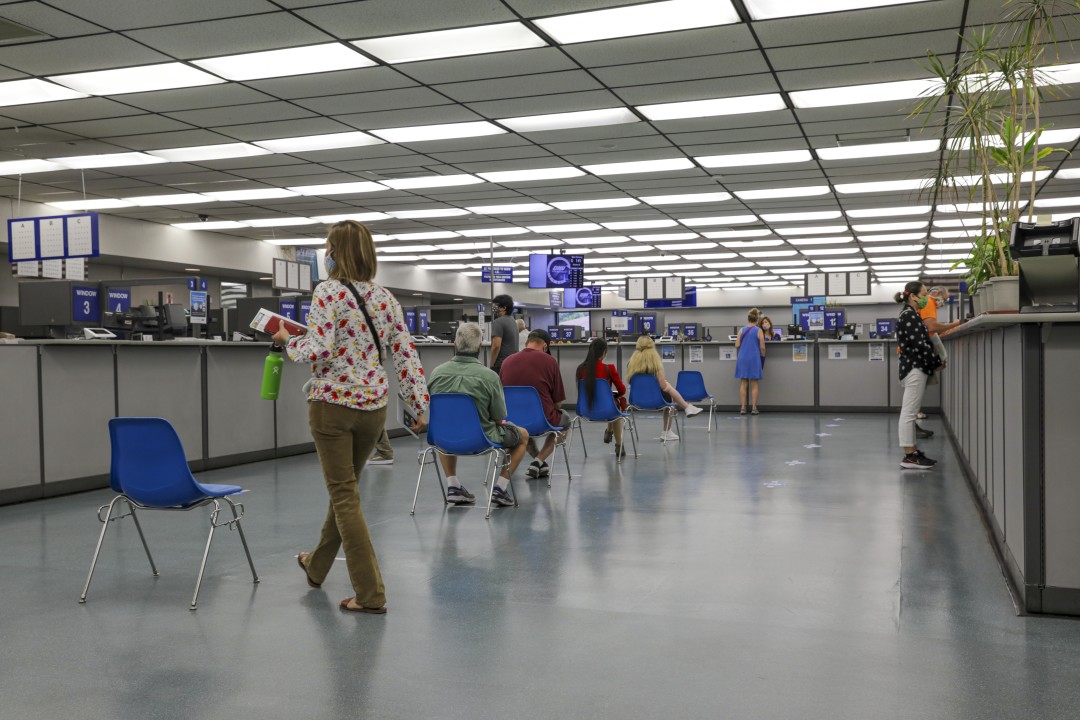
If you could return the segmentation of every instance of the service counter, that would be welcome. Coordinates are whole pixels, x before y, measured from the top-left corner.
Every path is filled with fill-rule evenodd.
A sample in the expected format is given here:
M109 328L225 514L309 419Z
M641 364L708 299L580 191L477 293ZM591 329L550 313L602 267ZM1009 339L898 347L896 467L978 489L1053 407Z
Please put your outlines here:
M110 454L107 421L115 416L151 416L167 418L178 431L192 468L196 471L312 451L305 398L301 390L309 375L307 364L285 362L280 398L275 402L262 401L258 391L268 344L200 341L142 342L72 340L0 343L0 462L0 503L16 502L106 486ZM862 341L834 342L769 343L759 403L763 410L886 411L900 404L894 350L890 342ZM699 370L721 409L735 409L739 405L733 342L659 344L661 352L672 355L663 367L673 383L679 370ZM576 402L575 369L585 360L587 344L552 345L552 355L559 360L570 409ZM453 357L451 344L419 344L420 358L427 372ZM391 393L386 426L392 436L403 434L395 373L391 372ZM613 344L607 359L624 371L634 345ZM932 388L925 407L936 407L936 388Z
M1080 416L1080 314L1047 313L1024 315L983 315L943 336L950 357L943 378L942 411L948 431L962 461L966 477L987 518L1000 557L1024 612L1080 615L1080 479L1073 445Z

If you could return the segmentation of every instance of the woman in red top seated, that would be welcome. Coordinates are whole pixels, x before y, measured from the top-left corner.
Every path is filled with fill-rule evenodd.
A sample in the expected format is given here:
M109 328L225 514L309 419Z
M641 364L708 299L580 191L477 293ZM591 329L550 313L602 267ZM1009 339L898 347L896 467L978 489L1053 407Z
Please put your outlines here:
M590 396L590 405L595 403L596 380L608 380L617 406L623 412L627 408L626 389L614 365L603 363L606 357L607 343L603 338L595 338L590 343L585 361L577 367L576 378L585 381L585 390ZM623 427L621 421L614 421L609 423L604 435L604 442L609 444L614 436L617 456L625 456L623 445Z

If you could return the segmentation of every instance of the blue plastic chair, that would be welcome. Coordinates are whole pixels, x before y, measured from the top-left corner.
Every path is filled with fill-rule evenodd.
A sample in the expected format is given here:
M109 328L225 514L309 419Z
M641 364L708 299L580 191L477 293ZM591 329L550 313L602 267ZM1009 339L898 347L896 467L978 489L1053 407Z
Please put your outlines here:
M493 504L492 499L496 478L500 470L510 464L510 450L500 446L490 440L484 432L475 403L470 396L462 393L437 393L430 396L430 417L428 429L428 446L417 455L420 466L412 508L410 514L414 516L420 484L425 466L429 464L434 464L445 504L447 500L447 488L438 463L438 455L471 456L488 455L488 462L484 477L485 485L489 486L486 518L490 518ZM507 487L516 507L517 501L510 482ZM496 460L492 469L492 459Z
M537 389L531 386L505 386L504 391L508 421L523 428L528 432L531 439L539 440L548 435L555 435L556 447L562 449L568 474L568 482L572 481L572 475L569 463L567 445L571 437L569 432L562 432L568 429L552 425L548 420L544 412L543 404ZM550 474L547 485L551 488Z
M155 577L159 576L135 510L158 510L185 511L206 505L212 505L210 528L190 607L195 611L211 543L216 529L225 525L238 531L255 583L259 582L240 521L244 514L243 505L232 500L231 496L243 492L240 486L199 483L190 472L182 444L175 430L167 420L160 418L123 417L110 420L111 461L110 486L117 494L110 503L98 509L98 518L103 524L80 601L85 602L109 523L131 516L135 524ZM226 501L233 518L219 522L222 500ZM113 512L121 502L127 505L128 512L114 517Z
M578 390L576 410L577 415L570 424L572 428L576 425L580 435L585 456L587 457L587 447L584 440L582 422L601 422L607 424L614 421L618 421L624 424L624 438L628 433L631 440L635 459L638 455L632 418L629 414L621 411L616 405L609 381L598 377L595 381L595 402L591 401L589 395L586 391L584 378L578 381ZM621 463L621 455L616 452L616 461Z
M629 410L631 414L641 411L671 413L674 417L676 432L681 435L676 407L673 403L666 401L663 396L656 376L649 374L635 374L630 379L629 402ZM636 433L636 414L634 425Z
M679 372L677 376L676 389L688 403L698 403L709 402L709 414L707 432L711 431L715 401L714 397L707 392L701 372L684 370Z

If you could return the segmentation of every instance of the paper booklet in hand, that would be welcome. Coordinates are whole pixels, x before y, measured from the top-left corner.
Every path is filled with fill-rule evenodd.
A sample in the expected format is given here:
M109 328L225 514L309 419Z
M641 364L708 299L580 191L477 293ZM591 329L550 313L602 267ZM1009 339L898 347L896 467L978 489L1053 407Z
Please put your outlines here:
M300 335L307 331L307 327L284 316L266 309L262 307L258 312L250 324L251 328L269 335L273 335L283 326L291 335Z

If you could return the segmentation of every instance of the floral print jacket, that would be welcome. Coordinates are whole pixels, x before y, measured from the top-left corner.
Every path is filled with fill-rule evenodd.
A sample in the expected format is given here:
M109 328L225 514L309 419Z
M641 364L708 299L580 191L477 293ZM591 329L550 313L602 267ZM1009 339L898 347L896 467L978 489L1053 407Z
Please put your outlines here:
M427 384L417 350L405 325L400 305L390 292L376 283L362 282L354 284L365 304L382 346L384 360L380 361L371 333L351 291L341 281L328 280L316 286L308 319L309 333L289 339L287 353L294 362L311 362L312 380L306 385L308 400L325 402L355 409L371 411L387 406L389 389L386 363L392 358L401 395L417 414L425 415L429 402Z

